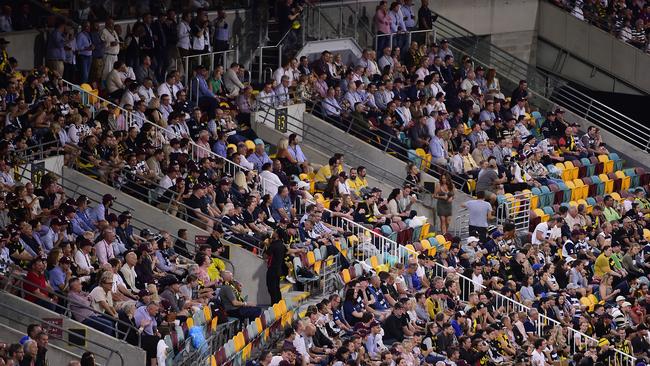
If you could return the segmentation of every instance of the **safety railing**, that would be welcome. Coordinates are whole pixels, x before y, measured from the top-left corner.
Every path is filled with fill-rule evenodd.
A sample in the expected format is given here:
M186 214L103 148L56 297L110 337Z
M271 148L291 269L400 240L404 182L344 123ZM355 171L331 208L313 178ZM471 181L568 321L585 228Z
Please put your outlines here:
M389 47L392 49L399 46L402 50L406 51L413 40L423 41L427 44L434 42L436 38L436 29L430 29L427 30L401 31L397 33L383 34L377 34L375 37L375 49L377 52L384 51L379 49L379 45L383 45Z
M189 81L195 67L199 65L203 65L211 72L219 65L223 66L226 71L232 62L238 62L239 58L239 53L238 49L230 49L230 50L210 52L191 55L186 56L176 59L176 70L181 70L181 65L184 72L183 74L184 78L184 86L189 87Z
M51 328L56 333L61 334L61 337L55 337L52 332L48 335L51 337L50 342L54 343L54 338L58 341L81 339L87 344L85 347L69 341L65 343L66 346L75 350L73 353L79 357L88 350L89 345L103 352L93 352L101 365L110 365L113 360L117 358L120 365L126 365L124 358L120 352L109 347L109 345L105 345L84 337L81 334L72 332L58 325L48 322L47 327ZM2 302L0 302L0 317L7 319L9 325L16 329L17 324L23 329L30 324L41 324L44 320L21 309L16 308ZM28 322L21 321L21 319L29 319Z
M502 225L508 222L514 223L516 231L521 232L529 232L531 202L532 194L529 192L521 192L513 195L509 194L498 197L497 204L497 215L496 219L497 225Z
M414 150L407 147L399 136L392 135L378 128L374 129L363 127L353 118L342 113L340 117L336 119L330 118L321 110L324 104L337 108L325 100L312 100L304 98L304 101L308 107L307 111L315 116L333 124L347 133L367 142L379 149L403 161L408 162L415 158L422 158L409 156L409 150ZM456 187L463 189L467 187L467 179L451 171L448 166L439 164L432 161L430 162L422 163L423 171L437 178L444 173L448 173Z
M235 320L222 324L218 325L216 329L209 334L202 345L198 348L190 347L183 348L178 354L174 356L174 365L179 366L209 365L207 361L218 349L226 344L228 340L234 338L239 326L239 321ZM185 341L191 341L190 337Z
M136 125L135 121L141 120L145 123L153 126L156 131L156 137L154 144L156 148L161 148L168 144L169 131L155 123L145 119L143 120L132 112L125 109L106 99L90 93L79 86L73 83L63 80L66 85L73 90L79 91L83 102L94 107L91 110L93 118L98 111L96 110L103 105L106 106L111 105L119 114L118 118L124 118L125 130ZM224 163L224 172L234 176L238 171L249 171L240 165L231 161L224 157L218 156L209 149L199 145L195 142L190 140L188 146L190 150L192 159L199 160L205 157L213 157ZM97 101L91 104L92 99Z
M456 56L467 55L476 63L486 68L495 68L500 78L501 84L501 92L512 90L517 86L520 80L526 80L535 104L546 110L554 110L558 104L565 108L576 117L584 119L620 137L639 135L638 139L629 139L625 140L646 151L650 148L650 127L627 116L583 93L560 78L542 71L489 42L486 38L477 36L466 29L439 15L434 25L436 32L435 38L449 40L450 48L456 52Z
M189 223L200 226L199 220L192 217L189 213L195 210L184 203L172 197L168 201L164 201L159 198L167 191L160 195L153 191L157 188L157 183L144 177L138 177L138 181L129 178L125 167L121 169L120 175L122 182L118 188L124 193L134 197L143 201L158 209L162 210L169 214L173 206L177 211L177 217ZM236 235L236 243L242 244L258 256L262 257L263 248L255 242L241 235ZM206 214L203 214L215 223L219 223L223 227L228 230L233 230L231 226L223 222L221 218ZM79 157L80 162L88 163L89 162ZM88 190L85 186L83 190Z
M11 272L7 274L7 281L3 289L7 293L15 294L22 298L28 295L38 299L40 294L36 294L36 292L26 290L25 285L46 293L52 298L56 298L63 301L65 306L53 301L46 301L52 306L51 310L64 315L71 319L75 320L71 310L71 305L77 308L92 312L93 316L101 316L105 315L91 307L83 305L71 299L67 296L60 292L51 290L47 288L41 288L40 285L30 281L23 277ZM110 319L116 324L113 329L116 340L124 341L130 333L135 334L140 334L139 329L128 323L116 318ZM137 337L138 341L137 346L141 346L140 337Z
M457 272L455 268L446 267L439 262L435 262L434 274L444 278L447 274L452 274L458 278L461 300L467 302L472 292L488 292L493 295L497 311L501 308L508 312L513 311L531 313L532 308L525 305L485 286L476 282L464 275ZM594 345L598 345L598 340L565 324L541 314L539 314L537 319L532 319L536 323L535 334L538 337L547 338L546 327L548 325L560 328L566 335L569 342L578 337L586 344ZM636 357L633 356L614 348L615 354L609 357L609 364L631 366L635 365Z
M304 141L324 153L335 153L344 151L347 156L352 156L354 160L369 169L375 178L381 181L389 183L395 187L401 187L404 183L404 177L396 175L392 173L376 163L375 161L355 152L354 146L341 139L338 139L336 135L324 130L313 124L307 124L288 113L285 119L288 132L295 133ZM284 106L274 106L258 100L257 103L258 110L257 123L262 123L268 126L272 126L278 110L284 109ZM344 131L352 135L357 136L361 135L350 121L348 125ZM387 147L393 144L391 137L387 136L388 141L384 144ZM424 195L432 194L421 187ZM377 139L380 139L379 135L375 135ZM378 145L377 149L382 149Z
M290 29L286 31L279 41L274 45L259 46L255 53L258 53L258 83L261 83L264 72L264 54L266 50L276 49L278 52L278 60L277 65L278 67L282 65L284 43L283 43L295 30L290 28Z
M469 234L469 214L467 209L463 208L457 212L454 218L454 236L461 238L466 238Z
M346 218L342 218L339 222L339 226L345 231L355 235L359 238L360 242L369 238L368 242L374 244L375 248L379 249L380 253L386 253L395 257L402 263L407 264L410 258L417 255L416 252L360 224ZM518 306L530 310L530 308L496 292L492 291L492 293L510 306ZM623 365L633 365L635 358L616 349L616 357L624 362ZM483 288L485 287L460 274L456 273L462 281L466 282L467 288ZM367 260L375 254L371 251L357 251L357 259L363 261ZM451 270L436 262L436 272L444 273ZM217 156L211 151L198 146L197 147L206 151L205 153L212 156ZM552 319L541 316L540 317L545 318L550 322L554 324L560 325L560 323ZM585 338L598 342L585 334ZM541 327L539 330L540 336L543 336ZM245 168L237 165L241 169Z
M365 9L360 1L344 2L339 1L335 2L321 2L311 5L307 3L305 13L304 36L312 39L321 40L325 39L351 37L363 47L371 47L374 40L374 33L371 28L371 20L365 12Z

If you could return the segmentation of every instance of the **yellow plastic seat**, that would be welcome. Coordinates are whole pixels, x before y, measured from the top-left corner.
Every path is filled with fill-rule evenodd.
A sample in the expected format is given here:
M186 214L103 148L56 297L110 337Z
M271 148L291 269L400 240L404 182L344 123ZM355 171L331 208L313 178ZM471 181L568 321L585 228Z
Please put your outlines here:
M572 161L566 161L564 162L565 172L567 172L567 176L570 180L574 180L578 178L579 169L573 165Z
M419 239L421 240L426 238L429 233L430 229L430 223L425 223L422 227Z
M622 180L621 185L621 191L625 191L629 190L631 182L631 178L630 176L626 176L624 172L622 171L616 171L615 174L616 177Z
M567 172L565 169L565 165L561 162L557 162L559 163L555 163L555 167L556 167L558 171L558 175L564 180L562 181L566 181L569 179L566 179L570 176L570 172ZM569 175L566 174L568 173Z
M210 355L210 366L217 366L216 358L215 355Z
M186 321L186 326L187 324L188 329L193 327L194 326L194 322L192 317L188 317Z
M212 312L209 306L204 306L203 308L203 312L205 317L206 323L211 321L212 319Z
M608 178L607 174L601 174L597 177L604 183L605 187L605 193L608 194L612 193L613 192L614 182Z
M422 249L423 251L427 251L431 249L431 245L429 241L425 239L422 239L420 243L421 243Z
M341 277L344 283L346 284L350 282L351 281L351 277L350 273L348 269L344 269L341 273Z
M622 199L618 192L613 192L609 195L617 202L620 202Z
M259 318L259 317L255 319L256 329L257 327L257 332L258 334L262 332L264 328L262 323L261 318Z
M348 237L348 246L351 247L356 246L359 242L359 238L355 235L351 235L353 236Z
M470 179L467 180L467 183L470 194L471 193L475 192L476 187L476 183L477 183L475 179L470 178Z
M376 256L372 256L369 258L370 264L370 266L374 269L380 266L380 264L378 258Z
M242 350L245 345L245 339L243 333L240 331L234 338L234 345L236 352L238 352Z
M537 208L533 210L533 211L537 217L540 217L541 222L547 222L549 218L549 215L545 213L542 209L538 208Z
M437 252L437 248L436 246L432 246L428 251L428 254L431 256L435 256Z
M614 168L614 161L609 159L610 158L606 155L603 154L598 156L599 163L600 162L604 164L603 173L607 174L613 172Z
M588 190L589 188L586 184L585 186L584 182L580 179L575 178L573 181L576 191L576 196L571 199L575 200L586 199L588 196Z
M210 324L210 328L211 332L215 332L217 328L218 324L218 317L213 317Z
M576 189L575 184L571 181L565 181L565 185L570 189L571 193L571 199L569 200L575 200L576 198Z
M441 245L447 250L449 250L451 245L451 242L446 240L446 239L443 235L439 234L437 236L436 234L436 239L440 245Z

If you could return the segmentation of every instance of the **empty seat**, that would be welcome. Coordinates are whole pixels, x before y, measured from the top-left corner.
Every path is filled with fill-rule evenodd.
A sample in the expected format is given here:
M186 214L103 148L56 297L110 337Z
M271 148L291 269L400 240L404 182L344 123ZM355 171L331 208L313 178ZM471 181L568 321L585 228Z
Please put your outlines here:
M584 176L593 176L595 173L595 165L587 158L583 158L580 160L583 166L586 170L586 175Z
M610 153L608 157L611 162L612 160L613 164L613 168L615 171L622 170L623 166L623 160L619 157L617 153Z
M598 156L599 163L603 163L603 168L602 172L606 174L613 172L614 168L614 161L610 160L608 156L603 154Z
M611 180L609 178L605 173L599 175L600 180L604 183L604 193L607 194L611 193L613 190L614 186L614 182Z
M574 180L578 178L578 168L574 166L573 162L569 160L564 162L564 171L563 176L566 176L566 179L563 180Z

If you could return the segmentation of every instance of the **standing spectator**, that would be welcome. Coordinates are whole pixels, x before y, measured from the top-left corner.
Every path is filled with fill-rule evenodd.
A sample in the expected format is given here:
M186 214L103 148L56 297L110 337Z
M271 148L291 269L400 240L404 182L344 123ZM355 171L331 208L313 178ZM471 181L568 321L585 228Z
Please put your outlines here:
M92 54L92 61L90 75L90 81L100 81L102 77L104 62L105 47L104 42L101 37L101 32L99 28L99 23L93 22L91 25L91 32L90 34L93 47Z
M230 34L230 30L228 22L226 20L226 16L225 12L223 8L219 8L217 18L214 23L215 35L215 51L219 52L228 50L230 48L229 44Z
M451 225L452 209L452 203L454 199L454 186L450 173L446 173L441 175L439 183L436 187L435 191L433 195L435 199L437 199L436 213L440 219L440 228L442 233L446 234Z
M420 30L428 30L433 28L433 23L437 18L439 16L434 13L428 8L429 0L422 0L420 9L418 11L418 24Z
M391 17L388 13L388 7L386 1L380 1L379 5L377 6L375 16L374 15L375 28L377 31L377 52L380 53L386 48L390 49L389 44L390 44L391 24Z
M191 28L190 24L191 18L191 13L187 12L182 13L181 20L177 26L177 41L176 45L180 54L181 58L189 55L191 47Z
M59 76L62 76L64 71L64 63L66 46L65 30L65 24L63 20L58 20L54 29L50 33L47 40L46 53L46 65L53 71L57 72Z
M469 235L474 236L478 236L481 240L483 242L487 241L487 233L488 221L492 219L492 207L489 202L485 201L485 191L477 191L476 198L475 200L470 200L462 204L461 207L468 209L469 217Z
M89 80L90 70L92 63L94 47L91 32L90 22L83 22L82 31L78 33L76 39L77 59L77 63L80 83L87 83Z
M2 8L2 13L0 16L0 32L11 32L14 30L12 16L12 8L8 5L4 5Z
M113 68L114 64L118 61L118 55L120 51L120 38L114 27L114 21L112 18L108 18L105 23L105 26L100 35L101 40L104 46L103 65L101 76L101 80L105 80Z
M155 365L155 362L151 360L156 358L156 350L160 334L157 327L157 317L159 309L159 304L152 302L148 304L140 306L136 311L134 317L135 323L141 332L141 341L142 347L146 352L147 360L150 360L151 364Z

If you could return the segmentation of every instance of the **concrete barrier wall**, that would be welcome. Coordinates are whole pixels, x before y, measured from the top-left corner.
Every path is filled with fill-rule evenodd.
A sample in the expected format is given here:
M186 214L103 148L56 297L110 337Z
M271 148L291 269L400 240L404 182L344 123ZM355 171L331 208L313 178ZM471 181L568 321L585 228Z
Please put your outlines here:
M613 75L645 91L650 93L650 56L638 49L619 40L610 34L598 28L576 18L567 12L545 1L541 1L539 5L538 21L539 25L538 37L600 68L605 72ZM567 75L571 75L574 69L566 71Z
M143 223L153 228L163 229L175 235L180 228L187 229L190 242L197 235L208 235L207 231L171 215L131 196L84 175L75 170L66 167L63 168L64 188L68 196L77 197L82 194L86 195L94 201L100 201L103 194L110 193L117 198L113 208L118 212L128 210ZM252 301L265 304L270 301L266 292L265 277L260 276L260 271L266 268L265 261L252 253L233 244L225 243L230 249L230 255L229 259L235 267L235 276L243 285L242 293Z
M84 348L98 355L101 360L107 360L110 356L110 361L106 366L116 366L143 365L145 360L145 352L141 348L133 346L125 342L109 336L103 333L37 305L0 290L0 300L6 307L14 309L19 309L20 312L13 312L4 316L0 317L0 323L4 324L10 327L26 328L28 324L36 322L34 318L41 319L62 319L62 324L61 328L65 330L76 329L85 329L87 342ZM50 344L63 350L77 354L81 354L80 348L69 345L67 341L67 334L64 333L64 339L59 339L51 336L49 340ZM65 363L54 363L50 359L50 365L65 365ZM98 346L103 344L106 348ZM115 353L111 356L111 351Z
M62 348L52 343L48 344L47 360L50 365L66 365L73 360L79 360L82 354L81 352L72 352ZM25 334L25 330L17 330L4 324L0 324L0 338L8 344L13 343L17 343ZM103 360L100 359L96 362L103 365Z

